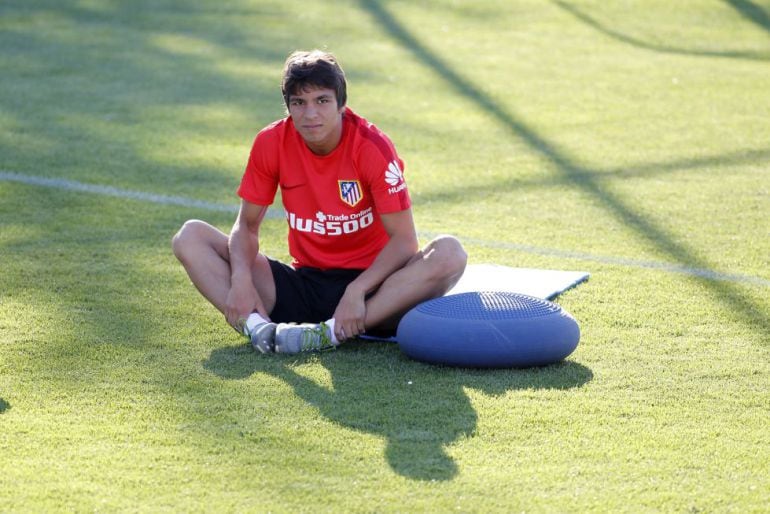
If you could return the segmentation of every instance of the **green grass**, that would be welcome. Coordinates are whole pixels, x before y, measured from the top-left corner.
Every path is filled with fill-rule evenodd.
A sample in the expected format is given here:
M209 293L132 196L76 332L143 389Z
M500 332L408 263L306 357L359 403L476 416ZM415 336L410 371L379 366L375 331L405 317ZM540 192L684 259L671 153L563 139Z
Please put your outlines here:
M770 151L766 134L770 108L770 3L746 0L662 2L534 1L349 1L304 3L227 1L7 0L0 7L0 172L59 179L234 205L236 189L255 131L284 113L277 85L284 57L294 48L329 47L348 72L350 105L389 133L404 158L420 234L451 232L465 240L472 262L591 271L591 280L558 298L581 324L581 343L565 363L538 369L481 371L437 367L410 361L395 345L357 342L325 354L267 358L251 351L196 292L170 252L169 239L186 218L203 218L227 231L233 215L69 191L0 180L0 511L391 512L766 512L770 499ZM268 220L262 246L274 257L286 258L285 221Z

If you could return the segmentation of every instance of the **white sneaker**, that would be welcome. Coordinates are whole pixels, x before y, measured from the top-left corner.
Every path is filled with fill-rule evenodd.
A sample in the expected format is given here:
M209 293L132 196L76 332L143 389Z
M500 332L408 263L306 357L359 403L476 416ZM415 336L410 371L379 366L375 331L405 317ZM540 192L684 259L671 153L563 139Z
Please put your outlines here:
M278 324L275 333L275 338L274 351L277 353L286 353L293 354L306 351L317 351L337 348L338 343L332 342L329 326L322 322L318 324L290 324L284 323Z
M277 325L274 323L268 322L266 323L261 323L253 328L249 335L251 344L254 349L262 353L275 353L275 338Z

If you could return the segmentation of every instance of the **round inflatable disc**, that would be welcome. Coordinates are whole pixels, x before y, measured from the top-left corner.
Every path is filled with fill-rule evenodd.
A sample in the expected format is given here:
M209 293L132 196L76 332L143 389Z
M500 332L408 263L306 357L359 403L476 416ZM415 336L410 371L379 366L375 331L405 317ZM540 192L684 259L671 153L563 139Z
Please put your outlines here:
M402 319L397 330L397 341L402 351L412 358L421 361L452 366L489 368L541 366L561 361L576 349L580 335L578 324L572 316L555 303L523 294L504 292L469 292L437 298L421 303L409 311Z

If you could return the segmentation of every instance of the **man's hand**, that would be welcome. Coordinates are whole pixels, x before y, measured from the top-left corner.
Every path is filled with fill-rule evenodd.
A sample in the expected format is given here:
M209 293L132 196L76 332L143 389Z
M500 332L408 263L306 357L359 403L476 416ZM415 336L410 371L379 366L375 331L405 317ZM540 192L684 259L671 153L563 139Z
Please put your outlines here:
M225 316L227 321L237 332L243 332L243 323L250 314L256 310L266 319L269 319L258 293L250 279L233 283L228 293L225 309Z
M267 312L252 280L253 267L259 250L259 227L267 210L267 206L254 205L243 199L239 213L228 240L228 247L231 270L231 284L226 301L224 311L227 322L239 332L243 331L242 324L255 309L264 319L269 319Z
M351 283L346 290L335 311L333 317L335 321L335 336L339 342L357 336L365 331L365 319L366 313L365 292L355 287Z
M419 251L418 241L410 208L394 213L380 215L381 219L390 240L377 256L372 265L360 274L354 281L349 284L334 313L335 337L340 341L358 336L366 331L365 323L367 314L366 295L375 290L389 277L397 270L406 265Z

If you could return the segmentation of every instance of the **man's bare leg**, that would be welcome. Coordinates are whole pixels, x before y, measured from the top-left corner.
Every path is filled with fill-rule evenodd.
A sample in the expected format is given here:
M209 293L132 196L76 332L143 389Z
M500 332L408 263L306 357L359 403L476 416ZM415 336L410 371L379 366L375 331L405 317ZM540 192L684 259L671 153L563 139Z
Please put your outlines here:
M367 300L365 324L367 329L395 329L402 316L415 305L423 301L442 296L458 282L464 272L467 261L467 255L459 241L452 236L441 236L430 242L402 268L385 280L373 296Z
M199 220L191 220L186 222L173 238L172 245L174 253L186 270L191 280L202 295L220 311L224 314L226 301L231 285L231 271L229 259L228 236L209 224ZM275 285L267 258L263 255L259 254L253 267L252 280L268 312L272 311L276 300Z
M366 302L367 310L365 324L367 329L379 328L394 329L403 314L419 302L442 296L461 278L468 257L457 239L446 235L432 240L402 268L386 279L373 296ZM229 260L228 236L214 227L202 221L192 220L187 222L173 238L172 246L175 254L185 268L192 282L205 298L223 313L231 283L231 272ZM265 256L259 253L253 269L253 282L268 311L272 311L276 300L276 290L269 264Z

